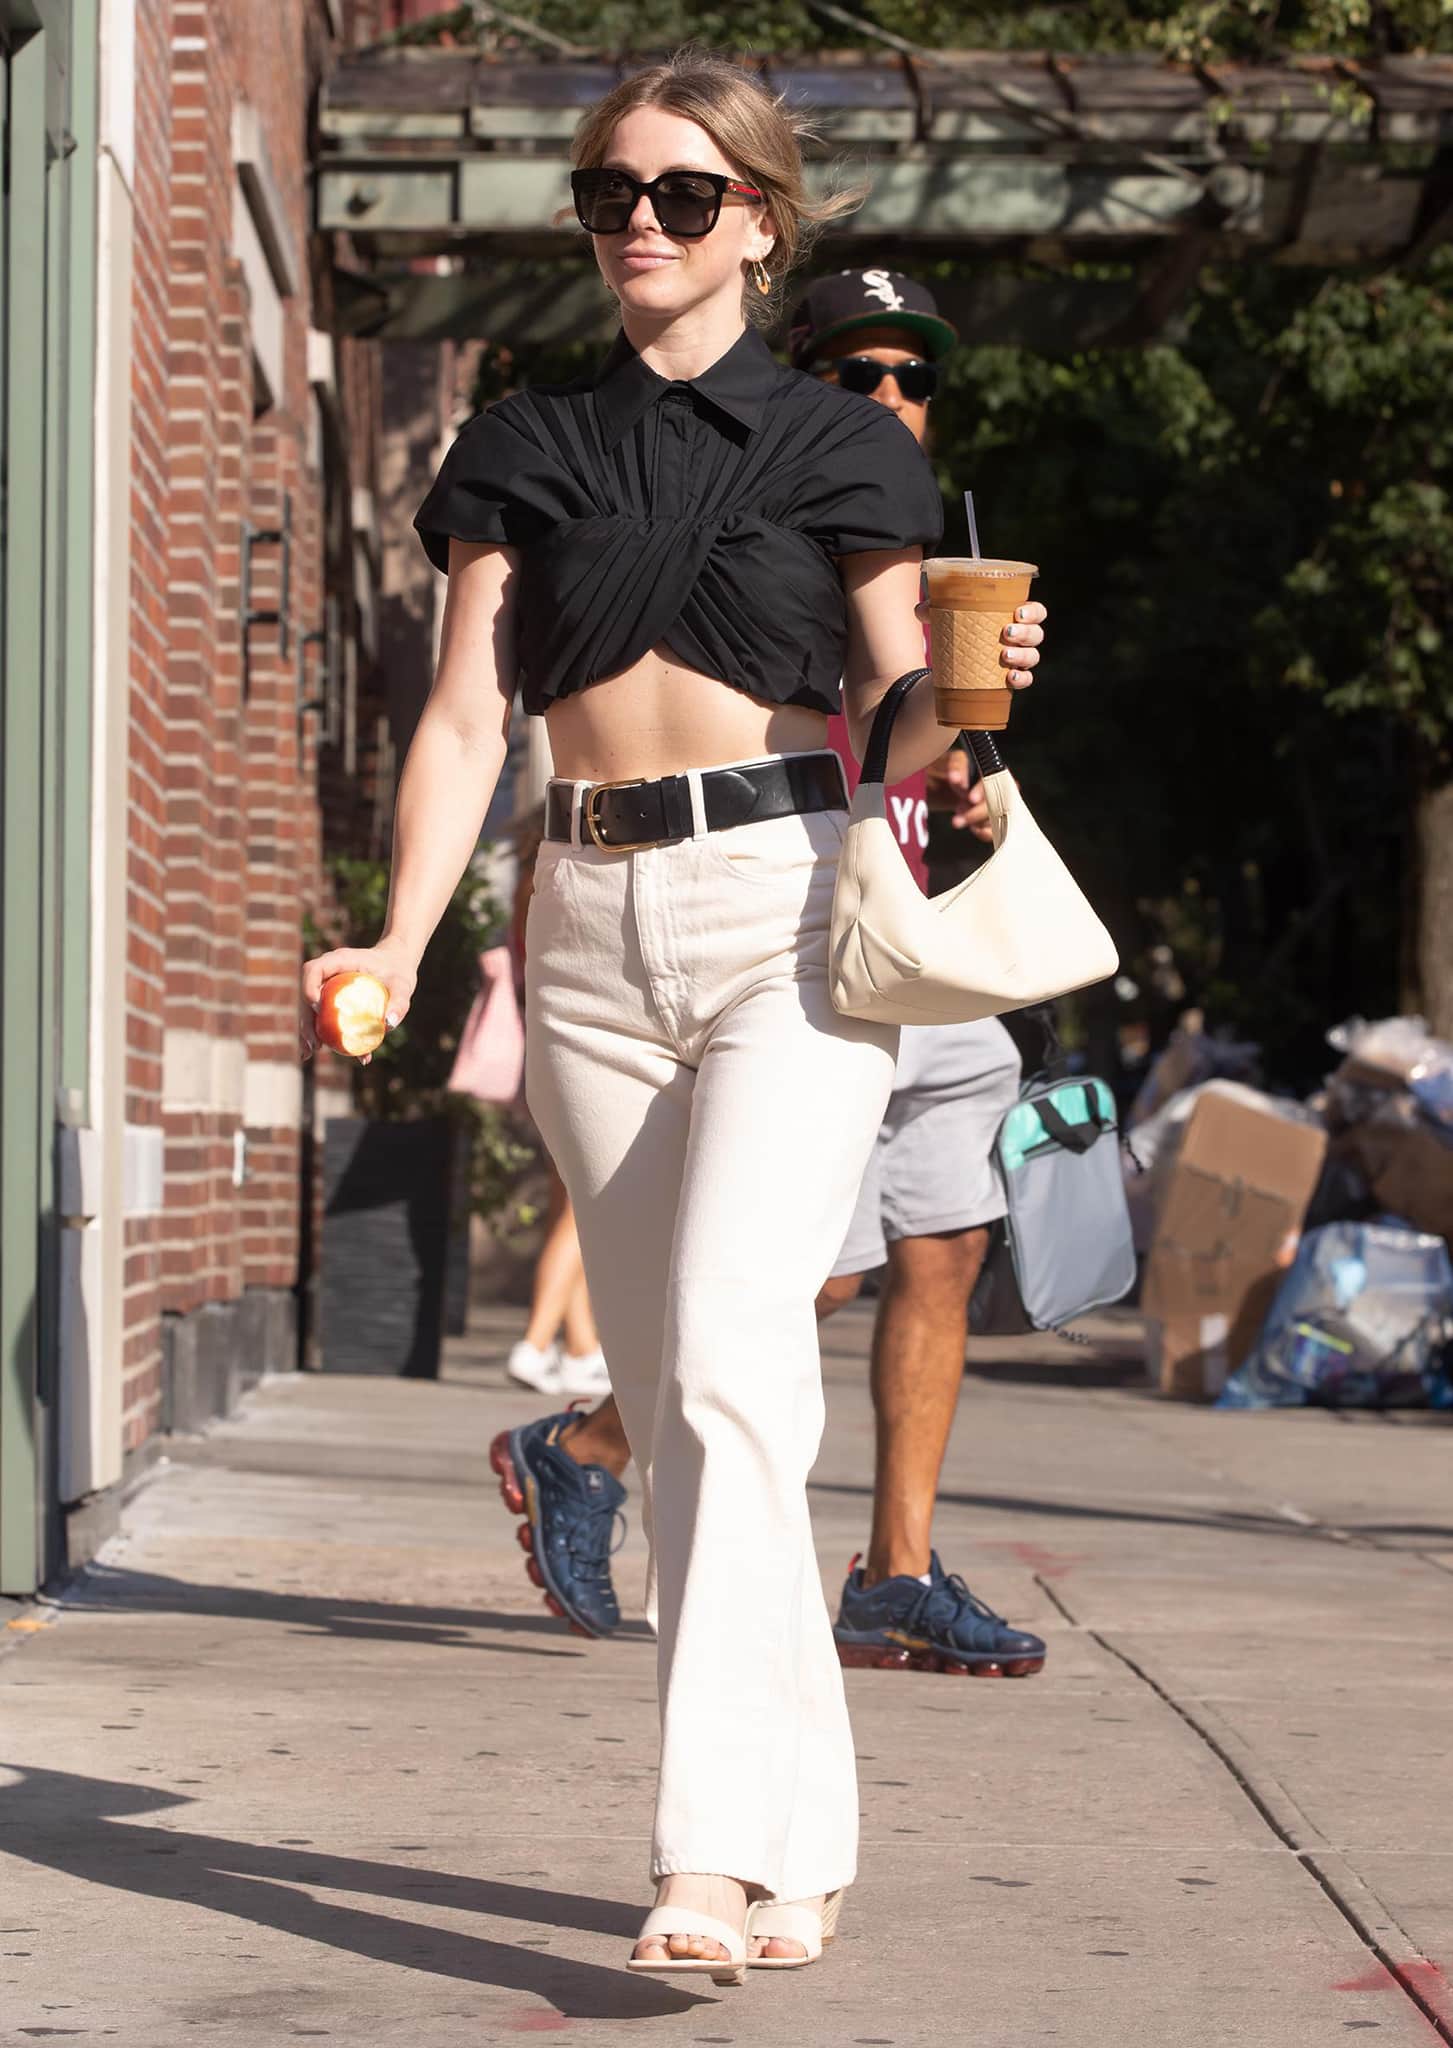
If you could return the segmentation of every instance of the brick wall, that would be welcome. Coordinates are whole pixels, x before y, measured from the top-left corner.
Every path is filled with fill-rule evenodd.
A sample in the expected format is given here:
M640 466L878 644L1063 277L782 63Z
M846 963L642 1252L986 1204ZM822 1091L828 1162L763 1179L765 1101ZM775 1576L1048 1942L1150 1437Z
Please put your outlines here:
M243 1063L241 929L227 890L238 861L239 719L237 524L240 472L246 460L246 421L236 391L247 364L231 235L233 172L231 125L236 88L226 10L175 1L173 15L168 361L168 591L169 595L165 1026L166 1213L160 1253L164 1307L182 1312L238 1292L241 1260L226 1214Z
M130 662L127 864L128 940L125 1000L127 1123L153 1127L161 1116L165 956L166 712L168 623L166 513L168 489L167 381L171 139L170 70L171 5L161 0L138 11L136 61L136 214L134 256ZM123 1433L128 1452L155 1428L160 1411L160 1219L137 1216L126 1223Z
M328 588L345 638L356 629L349 506L355 486L371 486L378 403L376 352L354 345L338 349L337 428L321 437L310 378L308 330L327 321L313 301L316 260L309 246L307 152L310 105L331 52L325 0L269 0L267 35L257 35L253 0L170 0L138 9L132 693L129 838L128 1121L164 1132L163 1210L127 1224L125 1446L132 1450L161 1422L161 1319L236 1300L246 1287L289 1289L299 1280L300 1110L296 1020L302 917L320 904L321 779L333 789L332 820L349 844L364 797L320 750L317 719L299 720L298 637L321 625ZM274 349L263 337L279 324L274 265L241 260L233 122L241 105L255 118L276 220L293 259ZM273 623L243 628L243 527L277 530L292 512L287 649ZM250 605L264 611L282 607L282 547L268 542L252 548ZM254 354L270 363L272 388L258 404ZM321 650L310 648L308 696L316 693Z

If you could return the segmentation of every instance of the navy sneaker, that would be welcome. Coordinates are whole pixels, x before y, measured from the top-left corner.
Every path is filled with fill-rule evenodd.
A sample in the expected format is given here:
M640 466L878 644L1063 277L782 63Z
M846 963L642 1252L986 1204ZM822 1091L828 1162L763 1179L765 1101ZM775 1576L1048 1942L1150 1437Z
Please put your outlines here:
M912 1576L895 1576L865 1588L860 1564L855 1557L844 1588L834 1634L842 1665L849 1668L913 1669L960 1675L1021 1677L1042 1670L1047 1646L1035 1635L1013 1629L970 1591L961 1576L944 1574L937 1552L931 1556L929 1585Z
M546 1606L578 1632L595 1638L610 1635L619 1625L621 1616L609 1569L615 1529L627 1493L606 1467L578 1464L558 1443L561 1429L578 1418L569 1410L497 1435L488 1454L507 1508L526 1517L519 1527L519 1541L528 1554L527 1570L532 1581L544 1590Z

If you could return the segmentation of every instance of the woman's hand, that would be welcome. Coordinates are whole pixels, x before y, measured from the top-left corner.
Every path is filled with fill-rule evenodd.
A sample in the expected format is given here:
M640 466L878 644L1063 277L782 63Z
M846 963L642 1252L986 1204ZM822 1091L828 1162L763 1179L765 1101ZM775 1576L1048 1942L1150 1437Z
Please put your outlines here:
M395 1028L407 1014L417 983L417 965L397 944L386 939L369 949L345 948L332 950L305 963L302 975L302 1003L300 1015L300 1054L305 1061L317 1050L316 1012L325 982L338 974L358 970L372 975L386 986L389 998L386 1019L389 1029Z
M1004 649L1000 661L1010 672L1011 687L1018 689L1028 687L1034 680L1033 672L1040 660L1039 650L1044 639L1043 624L1047 617L1046 607L1037 601L1032 601L1016 609L1015 622L1005 628L1000 636Z
M1003 647L1000 662L1010 673L1010 686L1017 690L1030 686L1034 680L1033 672L1040 660L1039 650L1044 638L1043 624L1047 617L1046 607L1037 601L1032 601L1016 609L1014 622L1004 628L1000 636ZM925 600L916 607L917 616L927 623L931 610Z

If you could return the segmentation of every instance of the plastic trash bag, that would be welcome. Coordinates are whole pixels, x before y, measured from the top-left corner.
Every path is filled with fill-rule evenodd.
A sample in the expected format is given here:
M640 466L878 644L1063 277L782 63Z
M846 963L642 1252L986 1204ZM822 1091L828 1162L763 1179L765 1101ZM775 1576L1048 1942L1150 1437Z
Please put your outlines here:
M1241 1409L1319 1405L1348 1408L1444 1404L1444 1353L1453 1340L1453 1267L1445 1240L1385 1217L1369 1222L1334 1222L1306 1234L1281 1284L1253 1350L1219 1396L1218 1407Z
M1424 1115L1453 1129L1453 1043L1433 1035L1422 1016L1399 1016L1370 1022L1355 1016L1327 1033L1328 1043L1362 1068L1373 1069L1408 1089Z

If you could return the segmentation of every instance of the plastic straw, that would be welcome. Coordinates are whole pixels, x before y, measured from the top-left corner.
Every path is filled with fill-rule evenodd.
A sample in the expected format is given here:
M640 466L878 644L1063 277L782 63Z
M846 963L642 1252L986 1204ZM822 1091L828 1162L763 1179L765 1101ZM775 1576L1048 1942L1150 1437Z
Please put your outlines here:
M974 560L982 558L976 524L972 491L965 490L964 499L970 539L971 556Z

